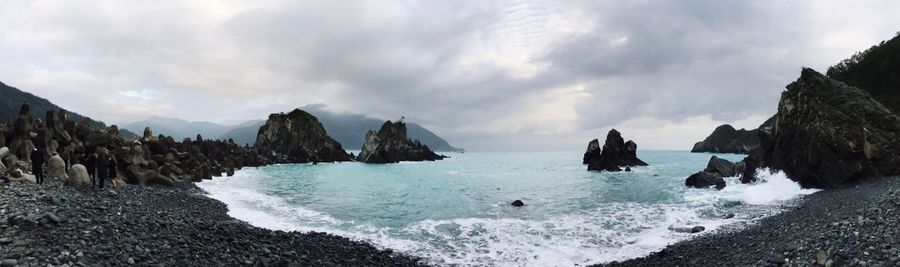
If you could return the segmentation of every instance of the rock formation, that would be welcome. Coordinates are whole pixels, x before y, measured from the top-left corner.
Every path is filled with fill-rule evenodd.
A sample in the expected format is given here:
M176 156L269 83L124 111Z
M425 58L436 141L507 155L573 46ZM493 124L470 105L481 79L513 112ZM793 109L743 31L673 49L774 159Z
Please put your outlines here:
M370 131L366 134L365 142L360 153L356 158L357 161L368 163L394 163L402 161L431 161L444 159L446 156L439 155L418 141L413 141L407 137L407 132L406 125L402 120L396 122L386 121L378 132Z
M811 69L804 68L799 79L787 86L787 90L782 95L776 116L776 123L772 132L761 139L762 161L772 168L782 170L791 178L801 183L803 187L831 188L872 177L900 175L900 118L864 91L829 78Z
M732 177L737 175L743 172L743 165L742 161L737 164L731 162L725 159L720 158L714 155L710 159L706 168L704 171L707 172L714 172L724 177Z
M690 152L730 153L741 154L747 154L753 149L759 146L758 129L750 130L741 129L737 130L730 125L726 124L718 127L704 140L695 144Z
M583 163L581 164L588 164L591 158L596 158L600 156L601 152L601 148L599 144L599 140L598 139L594 139L589 142L589 143L585 153L584 152L583 159Z
M585 154L587 161L589 171L622 171L621 167L640 166L647 166L648 164L637 158L636 153L637 145L632 141L625 142L617 130L613 129L609 131L604 145L600 151L595 150L591 151L591 143L597 140L589 142L588 150Z
M328 136L322 124L312 115L299 109L295 109L289 113L271 114L265 124L259 129L256 144L256 149L259 154L275 162L282 163L333 162L338 161L350 161L349 156L337 141Z
M68 173L68 179L64 180L64 184L71 187L82 190L87 190L91 188L91 181L85 166L80 164L76 164L71 167Z
M694 174L688 177L685 182L685 185L689 187L700 188L708 188L713 187L719 190L725 188L726 184L723 178L719 173L702 171Z

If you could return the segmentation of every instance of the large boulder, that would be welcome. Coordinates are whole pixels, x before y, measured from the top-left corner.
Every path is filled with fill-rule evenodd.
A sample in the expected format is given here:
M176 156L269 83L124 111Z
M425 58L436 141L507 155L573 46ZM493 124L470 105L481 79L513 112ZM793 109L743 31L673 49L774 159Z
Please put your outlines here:
M34 175L28 174L23 171L20 169L11 169L9 172L10 176L9 178L10 182L20 183L27 184L32 184L36 183L36 178Z
M64 160L58 155L53 155L47 162L47 177L52 177L64 181L68 178L66 172L66 164Z
M175 182L172 178L161 175L155 170L141 170L137 165L131 165L126 168L126 174L130 180L137 184L143 185L152 184L158 184L170 186L175 184Z
M647 166L648 164L636 157L637 144L630 140L626 143L617 130L613 129L608 132L605 143L598 155L596 152L590 154L588 161L588 170L593 171L622 171L621 167L640 166Z
M725 188L726 184L723 178L719 173L711 172L698 172L688 177L685 182L685 185L689 187L700 188L708 188L713 187L718 190Z
M394 163L402 161L431 161L444 159L446 156L439 155L434 152L427 146L422 144L418 141L414 141L408 138L406 124L401 120L396 122L386 121L378 132L368 131L366 135L365 143L356 159L358 161L368 163Z
M724 177L731 177L735 176L742 171L737 169L737 164L731 162L725 159L720 158L714 155L710 159L706 168L704 171L707 172L714 172L719 174Z
M88 174L85 166L80 164L74 164L70 169L67 175L68 179L65 180L64 184L71 187L82 190L86 190L90 189L92 185L90 178Z
M258 131L256 146L258 153L275 161L281 163L333 162L338 161L350 161L349 156L339 143L327 135L325 128L313 115L299 109L295 109L289 113L271 114L266 122Z
M798 181L803 187L833 188L872 177L892 176L900 174L900 118L864 91L829 78L811 69L804 68L799 79L788 86L781 98L776 116L776 122L770 140L762 140L762 158L770 167L784 171L791 179Z

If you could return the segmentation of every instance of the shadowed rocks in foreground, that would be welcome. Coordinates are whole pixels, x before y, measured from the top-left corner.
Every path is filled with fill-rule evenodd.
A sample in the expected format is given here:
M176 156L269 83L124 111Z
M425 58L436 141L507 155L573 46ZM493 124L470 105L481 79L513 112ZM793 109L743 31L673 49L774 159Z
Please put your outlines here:
M588 166L588 171L622 171L621 167L640 166L647 166L648 164L637 158L636 154L637 144L629 139L626 143L617 130L614 129L609 131L605 143L601 150L599 147L599 140L595 139L590 142L584 156L583 160Z
M402 120L396 122L386 121L378 132L370 131L366 134L366 139L360 153L356 158L357 161L368 163L396 163L402 161L431 161L443 159L447 157L435 153L427 146L417 141L413 141L407 137L407 132L406 125Z
M780 100L775 126L771 134L762 134L761 159L767 166L783 171L792 179L798 181L803 187L831 188L873 177L900 175L900 118L864 91L827 77L811 69L804 68L799 79L789 85Z

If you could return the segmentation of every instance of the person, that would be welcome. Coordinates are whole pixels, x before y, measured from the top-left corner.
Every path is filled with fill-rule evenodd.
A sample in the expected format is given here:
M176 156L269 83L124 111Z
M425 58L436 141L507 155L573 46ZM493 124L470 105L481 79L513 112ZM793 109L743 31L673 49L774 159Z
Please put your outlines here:
M108 171L112 187L114 188L118 187L117 180L116 182L117 176L117 164L115 160L115 159L110 157L108 160L109 164L108 165Z
M44 180L43 168L44 158L43 149L35 148L31 154L30 158L32 162L32 172L35 176L37 184L42 184Z
M97 159L97 153L93 153L89 155L88 156L85 161L85 165L86 169L91 181L92 187L96 187L96 183L97 183L96 179Z
M108 156L104 155L98 157L96 164L96 173L97 187L102 189L104 185L104 181L109 178L108 175L109 171L108 164L109 164L108 160Z

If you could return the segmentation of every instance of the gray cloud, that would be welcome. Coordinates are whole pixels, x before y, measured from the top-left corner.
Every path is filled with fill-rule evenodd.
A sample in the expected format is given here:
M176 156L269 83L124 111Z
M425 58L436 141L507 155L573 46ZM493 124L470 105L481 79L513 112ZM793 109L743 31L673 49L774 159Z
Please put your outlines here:
M405 116L430 128L457 145L477 150L582 149L584 136L601 136L608 127L626 127L641 137L667 140L649 148L686 148L708 130L685 130L727 122L748 128L773 112L783 86L794 78L802 65L821 69L896 33L900 20L892 13L900 4L890 0L861 3L786 1L472 1L387 2L383 1L222 1L198 2L173 1L92 3L24 1L0 12L0 80L41 95L72 110L115 123L134 121L153 115L234 123L309 104L324 103L333 111L362 113L383 118ZM656 124L668 125L665 139L650 131Z

